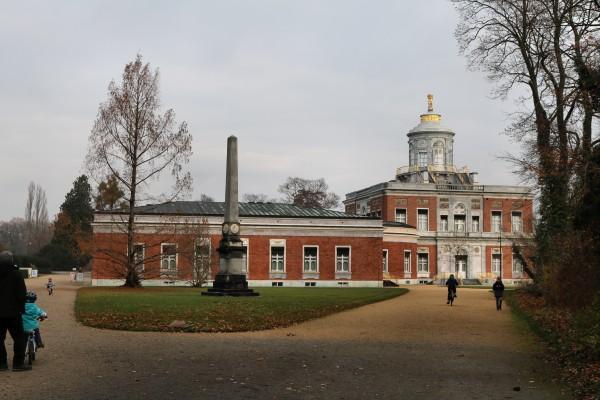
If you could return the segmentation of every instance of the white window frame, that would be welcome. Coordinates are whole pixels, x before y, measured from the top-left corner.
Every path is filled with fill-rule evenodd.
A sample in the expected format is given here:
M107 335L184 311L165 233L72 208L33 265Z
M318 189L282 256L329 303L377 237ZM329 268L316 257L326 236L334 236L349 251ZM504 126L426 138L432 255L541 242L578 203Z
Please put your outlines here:
M522 212L520 211L512 211L511 214L511 228L512 232L522 232L523 230L523 225ZM515 217L517 217L518 215L518 224L515 224Z
M303 272L306 273L319 273L319 246L317 245L303 245L303 250L302 254L303 254L302 264ZM315 266L316 264L316 270L307 270L305 265L306 261L306 257L305 250L307 248L316 248L317 252L316 253Z
M338 273L351 273L352 269L351 268L351 259L352 259L351 255L352 251L351 246L342 245L340 246L335 246L335 272ZM341 270L338 269L338 249L348 249L348 269L347 271ZM342 261L343 263L343 259L342 257Z
M287 253L285 244L285 240L283 243L279 242L275 242L271 241L270 245L269 264L269 272L274 274L281 273L286 273L286 259ZM283 248L283 256L281 262L282 262L283 270L274 270L273 267L273 248ZM275 260L278 261L280 260Z
M499 276L501 275L501 271L500 271L502 263L502 255L500 254L492 254L491 259L491 273ZM498 260L497 261L497 262L494 261Z
M421 232L429 232L429 208L417 208L416 213L417 213L416 218L417 216L417 230ZM426 221L426 228L428 229L423 230L421 229L419 217L419 211L426 211L427 220Z
M245 262L245 268L244 272L248 278L249 275L249 258L250 260L249 253L250 255L249 246L249 238L240 238L240 239L245 247L246 247Z
M440 223L439 230L442 232L446 232L448 231L449 223L449 216L447 215L440 215Z
M427 167L429 163L429 158L427 152L428 151L420 150L418 151L417 152L417 163L418 167ZM423 159L422 155L423 157L424 155L424 161Z
M521 277L523 274L523 264L521 258L519 258L517 254L513 253L512 256L512 273L513 277Z
M407 209L405 208L396 208L395 211L395 222L399 223L403 223L407 224L408 223L407 214ZM399 211L403 211L404 219L404 221L399 221L398 215L399 217ZM402 215L401 213L400 215Z
M480 219L479 215L475 215L471 217L471 231L474 232L479 232L480 230ZM477 229L475 229L475 221L477 221Z
M177 243L161 243L161 248L160 267L160 271L164 272L165 271L177 271L178 269L178 258ZM175 268L170 268L170 266L167 268L163 268L163 263L166 259L171 261L173 256L174 258L175 264ZM174 246L175 248L175 254L173 255L165 255L164 248L166 246ZM170 261L167 261L168 263L170 265Z
M466 232L466 216L463 214L457 214L459 215L454 215L454 231L457 232ZM462 229L459 229L459 226L458 221L462 221Z
M438 141L433 145L432 150L433 160L433 164L438 165L444 165L445 163L445 150L444 145L442 141Z
M417 253L417 273L420 274L429 274L429 269L430 271L429 264L429 253L422 252L418 252L420 253ZM421 267L421 257L423 254L426 258L424 259L426 260L425 267L426 265L426 270L422 270Z
M412 255L410 250L404 250L404 260L403 258L404 273L411 273L411 259ZM407 256L408 253L408 258Z
M382 256L383 256L382 265L383 271L384 273L388 273L389 272L389 268L388 261L389 253L388 249L383 249L382 252L383 253Z
M198 252L197 251L199 246L201 246L203 242L208 245L208 255L206 256L210 261L212 249L212 244L210 238L205 238L203 239L199 239L195 241L194 252L194 268L196 265L196 263L199 258Z
M501 233L502 231L502 211L498 210L492 210L490 216L491 232L494 233ZM499 221L498 230L496 230L496 226L494 222L494 214L499 214Z
M145 243L137 242L133 244L134 250L134 262L136 259L136 254L135 250L136 246L142 246L142 263L140 264L141 268L139 271L140 272L144 272L145 270L145 262L144 264L145 256ZM126 257L128 257L128 254L126 254Z

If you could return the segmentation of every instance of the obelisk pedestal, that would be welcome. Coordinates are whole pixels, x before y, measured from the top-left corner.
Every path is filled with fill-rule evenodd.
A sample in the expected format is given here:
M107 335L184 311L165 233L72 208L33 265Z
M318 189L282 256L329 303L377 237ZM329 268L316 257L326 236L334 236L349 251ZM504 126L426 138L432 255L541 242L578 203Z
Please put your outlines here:
M237 140L236 136L229 136L227 145L226 187L224 221L222 225L223 238L221 239L219 248L220 260L219 272L216 276L212 287L201 295L220 296L256 296L260 294L248 288L244 262L247 249L239 237L240 231L238 196L238 174L237 151Z

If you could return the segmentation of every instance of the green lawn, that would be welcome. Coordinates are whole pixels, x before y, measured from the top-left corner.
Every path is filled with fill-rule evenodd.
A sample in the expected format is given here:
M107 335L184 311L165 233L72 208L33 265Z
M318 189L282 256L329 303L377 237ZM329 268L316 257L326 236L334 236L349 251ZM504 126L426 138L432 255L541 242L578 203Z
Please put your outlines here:
M321 317L344 310L392 298L406 293L409 289L397 288L260 288L254 290L260 293L260 297L216 297L200 295L201 289L172 287L135 289L117 288L83 288L79 290L75 305L77 320L83 324L99 328L146 331L165 331L174 330L167 325L176 320L184 320L188 327L179 330L191 332L228 332L261 330L288 326L307 320Z

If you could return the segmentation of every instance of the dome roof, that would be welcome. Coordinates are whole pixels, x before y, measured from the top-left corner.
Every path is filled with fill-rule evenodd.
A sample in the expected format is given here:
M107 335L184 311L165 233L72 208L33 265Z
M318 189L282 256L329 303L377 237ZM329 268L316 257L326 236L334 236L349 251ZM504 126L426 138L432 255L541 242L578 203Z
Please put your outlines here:
M441 115L433 112L433 95L429 94L428 96L428 112L420 115L421 122L416 126L409 131L409 134L421 132L439 132L454 133L451 129L445 126L441 125Z

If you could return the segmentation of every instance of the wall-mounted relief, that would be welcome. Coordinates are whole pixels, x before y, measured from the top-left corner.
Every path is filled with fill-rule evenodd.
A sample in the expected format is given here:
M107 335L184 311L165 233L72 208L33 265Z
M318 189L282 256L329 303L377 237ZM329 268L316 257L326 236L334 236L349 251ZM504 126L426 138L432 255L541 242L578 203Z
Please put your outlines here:
M407 200L406 198L402 198L400 199L396 199L395 203L396 205L396 207L403 207L407 206Z
M457 203L454 208L454 213L457 214L465 214L466 211L465 207L463 203Z
M492 203L492 208L496 208L498 209L502 208L502 201L500 200L494 200Z
M475 210L479 210L481 207L480 199L472 199L471 202L471 209Z
M428 206L429 204L429 199L418 199L417 202L417 206Z
M429 248L425 247L419 247L418 249L417 247L417 252L420 253L427 253L429 252Z
M523 202L521 200L517 200L512 202L512 209L521 209L523 206Z
M439 208L442 209L448 209L449 207L449 198L440 198L439 201Z

